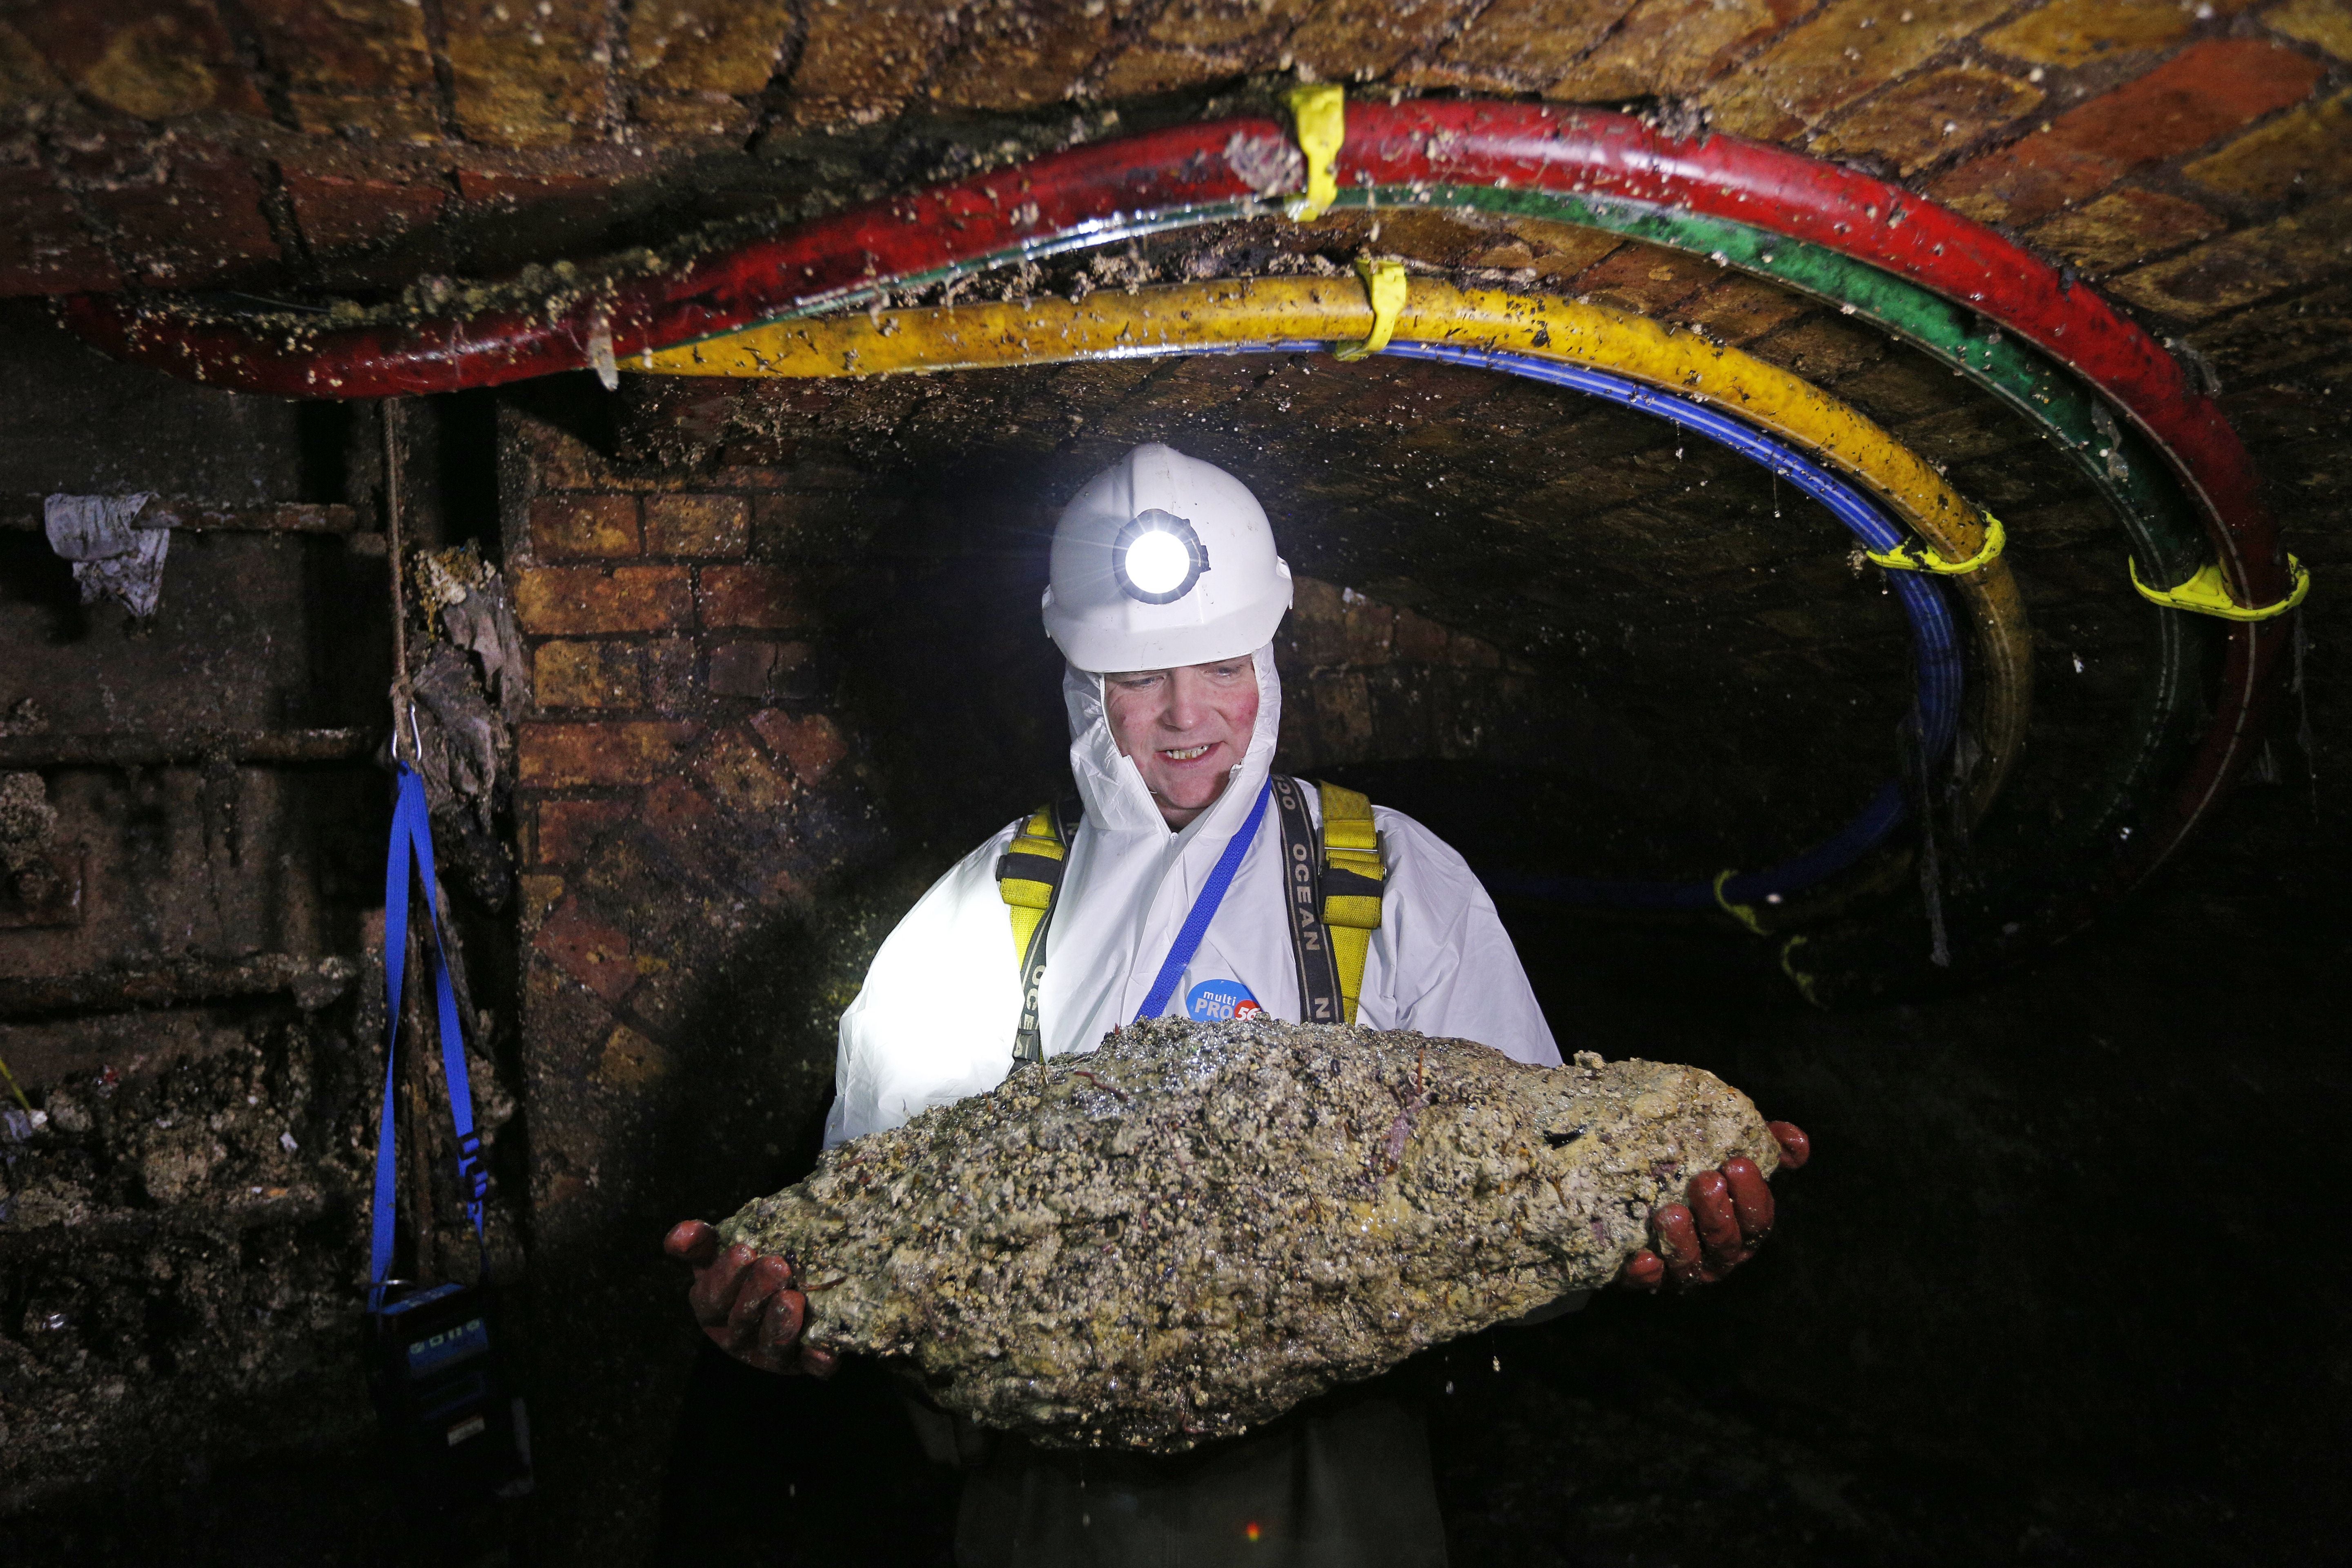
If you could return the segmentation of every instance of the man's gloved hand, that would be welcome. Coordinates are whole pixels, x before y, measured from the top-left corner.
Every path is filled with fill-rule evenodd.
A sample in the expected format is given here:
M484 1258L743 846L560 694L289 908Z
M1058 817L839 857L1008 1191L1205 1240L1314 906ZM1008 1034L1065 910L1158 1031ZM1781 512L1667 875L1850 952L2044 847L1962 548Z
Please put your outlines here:
M1656 1250L1643 1248L1627 1261L1620 1279L1631 1288L1654 1291L1669 1278L1683 1286L1714 1282L1749 1257L1771 1230L1775 1204L1769 1185L1757 1163L1744 1156L1727 1161L1719 1170L1701 1171L1687 1183L1688 1204L1664 1205L1651 1215ZM1791 1122L1775 1121L1767 1124L1781 1149L1781 1169L1800 1169L1810 1157L1810 1138Z
M664 1253L694 1269L688 1298L697 1321L715 1345L740 1361L765 1371L829 1376L838 1359L829 1352L798 1343L807 1315L807 1299L795 1286L792 1263L778 1256L757 1257L746 1243L721 1249L714 1227L698 1219L677 1224L664 1239Z

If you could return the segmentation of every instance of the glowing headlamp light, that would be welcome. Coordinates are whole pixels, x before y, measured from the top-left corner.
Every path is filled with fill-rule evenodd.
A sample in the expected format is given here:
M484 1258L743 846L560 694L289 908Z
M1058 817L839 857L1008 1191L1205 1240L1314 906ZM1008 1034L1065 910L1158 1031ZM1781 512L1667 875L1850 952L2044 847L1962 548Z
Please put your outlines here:
M1158 605L1174 602L1190 592L1211 562L1191 522L1160 509L1150 509L1134 516L1118 533L1112 547L1113 572L1122 591L1142 603Z

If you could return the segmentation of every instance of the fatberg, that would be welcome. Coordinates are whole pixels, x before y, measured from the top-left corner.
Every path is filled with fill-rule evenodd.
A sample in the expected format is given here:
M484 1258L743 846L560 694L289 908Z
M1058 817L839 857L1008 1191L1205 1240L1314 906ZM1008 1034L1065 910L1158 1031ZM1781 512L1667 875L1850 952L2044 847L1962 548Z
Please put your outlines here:
M1116 1030L1095 1053L1017 1067L1002 1086L829 1151L807 1181L743 1207L720 1234L793 1258L810 1304L809 1343L886 1359L918 1379L942 1408L1054 1445L1171 1453L1242 1432L1334 1385L1371 1375L1424 1348L1526 1313L1569 1291L1606 1285L1646 1239L1650 1206L1679 1201L1687 1174L1744 1153L1770 1173L1780 1151L1748 1099L1703 1069L1581 1054L1561 1068L1529 1068L1471 1042L1328 1026L1164 1020Z

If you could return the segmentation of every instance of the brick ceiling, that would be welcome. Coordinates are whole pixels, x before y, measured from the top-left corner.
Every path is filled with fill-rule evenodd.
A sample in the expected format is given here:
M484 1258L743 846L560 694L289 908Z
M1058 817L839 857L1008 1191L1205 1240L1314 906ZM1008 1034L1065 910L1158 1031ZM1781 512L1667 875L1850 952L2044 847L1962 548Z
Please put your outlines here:
M362 289L575 255L723 217L796 213L1004 158L1066 136L1200 112L1212 96L1282 71L1416 91L1463 90L1595 103L1670 99L1702 108L1716 128L1870 164L2024 237L2170 325L2190 324L2341 278L2352 224L2352 10L2337 0L1116 0L948 5L722 0L20 0L0 7L1 294L151 286Z
M712 220L778 222L1048 148L1252 100L1286 72L1409 92L1467 91L1651 109L1867 166L2005 228L2106 290L2217 375L2301 556L2324 573L2347 557L2342 458L2352 364L2352 8L2342 0L1111 0L950 5L720 0L46 0L1 5L0 294L157 287L366 294L673 237ZM1069 478L1098 456L1071 410L1108 431L1176 416L1209 449L1243 409L1261 432L1312 411L1313 435L1264 450L1333 527L1299 541L1306 568L1449 617L1517 616L1499 640L1529 658L1568 639L1638 687L1644 662L1703 604L1732 709L1749 692L1859 680L1861 607L1832 626L1821 607L1857 592L1829 534L1791 552L1757 475L1696 452L1685 462L1647 425L1426 368L1359 373L1403 378L1383 396L1445 416L1410 434L1351 416L1342 380L1230 366L1167 366L1132 383L1101 373L1002 373L984 386L638 387L624 425L641 458L758 464L765 442L814 440L906 475L1013 460ZM1692 323L1826 384L1942 463L1964 491L2011 517L2047 668L2090 668L2137 634L2108 560L2077 546L2114 539L2098 507L1965 384L1770 286L1590 231L1390 214L1380 247ZM1237 271L1285 244L1342 258L1366 239L1338 215L1312 234L1201 233L1180 243ZM1537 552L1547 517L1641 513L1638 563ZM1407 440L1457 489L1446 520L1381 492L1377 462ZM1489 457L1444 446L1472 425L1528 434L1543 471L1500 476ZM2125 721L2095 678L2078 688L2084 737ZM2068 695L2043 691L2042 754L2063 756ZM1805 574L1812 612L1780 610Z

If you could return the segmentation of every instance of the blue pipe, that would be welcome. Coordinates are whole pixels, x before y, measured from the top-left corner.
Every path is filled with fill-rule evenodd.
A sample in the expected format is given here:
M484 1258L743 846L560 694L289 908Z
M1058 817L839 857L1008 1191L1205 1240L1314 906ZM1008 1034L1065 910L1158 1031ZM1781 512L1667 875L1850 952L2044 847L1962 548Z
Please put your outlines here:
M1382 355L1469 365L1581 392L1666 420L1768 467L1825 506L1866 548L1885 552L1905 542L1906 534L1860 491L1789 447L1714 409L1607 373L1523 354L1434 342L1392 340ZM1889 780L1857 817L1827 839L1775 866L1727 878L1719 899L1713 884L1549 876L1485 868L1478 873L1491 893L1581 906L1664 910L1706 910L1727 903L1759 904L1812 887L1853 865L1888 837L1909 815L1900 782ZM1924 573L1891 572L1889 581L1912 626L1917 686L1913 716L1931 763L1944 757L1958 733L1964 665L1959 629L1939 589ZM1326 353L1331 345L1318 340L1213 345L1143 345L1113 357L1153 357L1189 353Z

